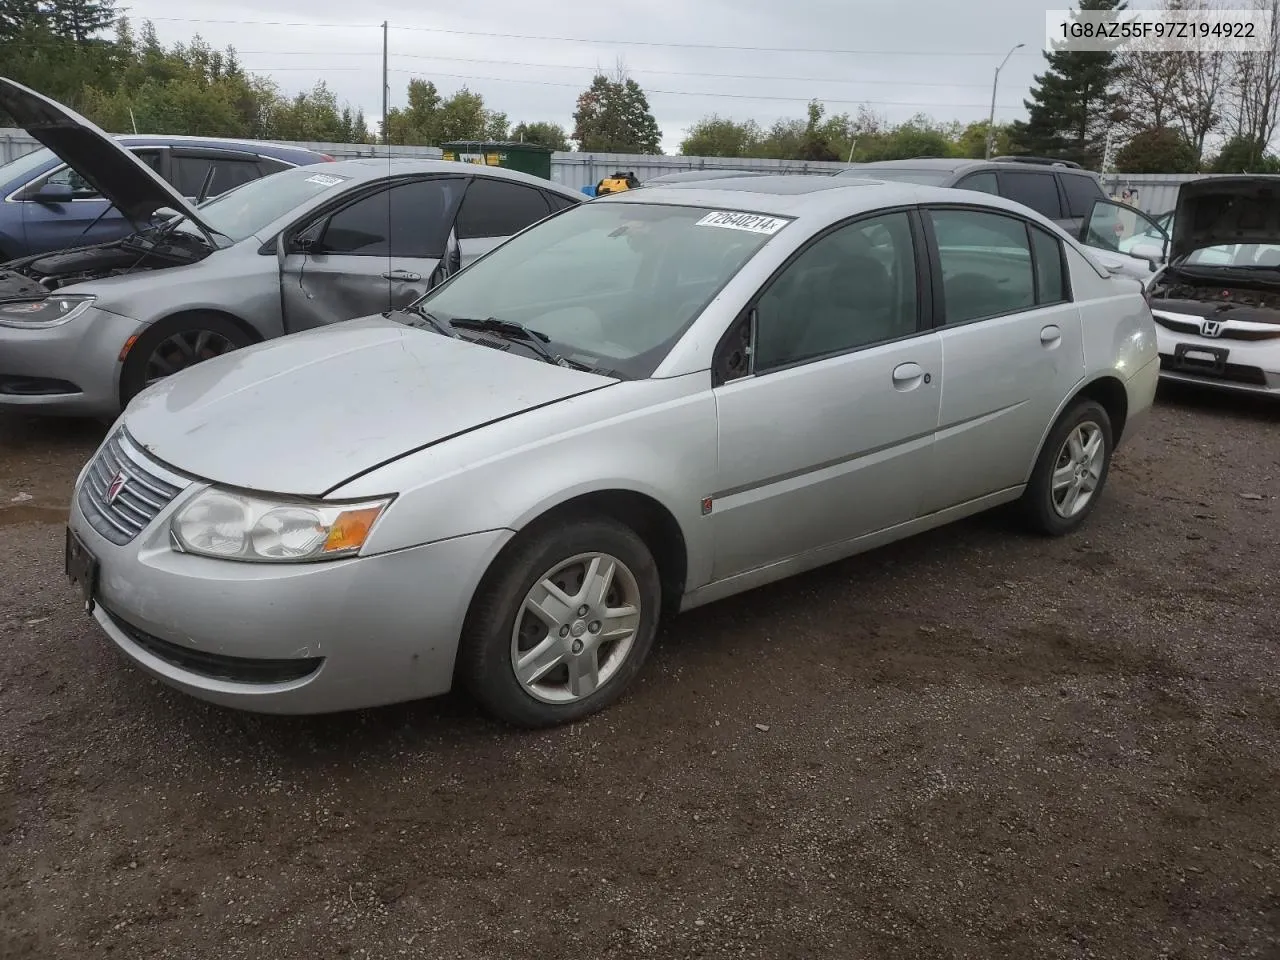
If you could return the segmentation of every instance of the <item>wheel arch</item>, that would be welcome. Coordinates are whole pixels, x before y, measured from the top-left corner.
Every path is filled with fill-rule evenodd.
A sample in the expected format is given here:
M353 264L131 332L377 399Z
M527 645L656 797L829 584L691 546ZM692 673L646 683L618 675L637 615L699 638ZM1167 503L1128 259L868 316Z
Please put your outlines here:
M116 388L122 408L127 402L126 393L125 369L133 351L144 338L154 335L154 331L162 331L196 317L214 317L232 324L246 336L251 344L263 342L264 338L260 331L241 317L228 311L215 308L200 307L179 309L151 322L135 332L123 346L118 357L116 372Z
M1112 372L1104 372L1082 383L1061 403L1045 427L1034 454L1028 466L1028 477L1041 456L1044 445L1056 424L1069 409L1082 399L1092 400L1100 404L1107 413L1111 422L1113 451L1119 447L1128 416L1128 393L1123 381Z

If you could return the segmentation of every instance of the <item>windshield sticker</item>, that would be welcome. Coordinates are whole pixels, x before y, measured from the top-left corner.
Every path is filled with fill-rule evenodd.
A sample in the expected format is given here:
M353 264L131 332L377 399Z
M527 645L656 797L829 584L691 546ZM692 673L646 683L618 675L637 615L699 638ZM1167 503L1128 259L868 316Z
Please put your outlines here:
M716 211L697 221L696 225L738 230L768 235L773 235L791 221L783 218L744 213Z
M328 187L343 183L345 178L322 174L317 174L306 178L306 182L313 183Z

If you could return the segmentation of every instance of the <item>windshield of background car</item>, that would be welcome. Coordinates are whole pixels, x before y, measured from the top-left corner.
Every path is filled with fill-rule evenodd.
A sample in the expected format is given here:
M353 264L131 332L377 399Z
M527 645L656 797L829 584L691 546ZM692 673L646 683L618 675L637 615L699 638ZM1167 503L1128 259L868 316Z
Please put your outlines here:
M314 165L276 173L251 181L199 205L200 218L214 230L237 242L245 239L318 195L334 192L351 178L316 171Z
M1187 265L1205 266L1244 267L1259 267L1273 269L1280 267L1280 245L1273 244L1241 243L1204 247L1193 250L1182 262Z
M51 151L43 148L23 155L0 167L0 184L8 184L16 182L25 182L26 177L54 158Z
M636 378L648 377L706 306L758 250L790 222L787 218L739 211L631 202L588 202L553 217L512 238L418 301L417 306L443 321L461 318L517 321L550 337L549 349L567 358Z

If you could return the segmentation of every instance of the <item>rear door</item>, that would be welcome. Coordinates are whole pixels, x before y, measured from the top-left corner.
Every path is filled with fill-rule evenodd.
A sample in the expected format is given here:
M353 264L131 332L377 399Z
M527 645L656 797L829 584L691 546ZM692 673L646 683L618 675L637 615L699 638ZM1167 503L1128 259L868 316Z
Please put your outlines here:
M339 204L287 235L281 278L285 326L291 332L404 307L427 291L429 278L442 257L468 179L460 176L404 179L381 184Z
M461 263L463 267L495 247L507 238L549 215L552 209L545 194L534 187L498 178L477 176L468 189L457 218L457 235L461 252Z
M33 254L59 250L118 239L134 231L134 227L90 185L73 170L65 166L61 166L27 185L19 195L22 206L22 221L27 250ZM53 203L35 199L35 195L46 183L70 187L72 198L69 202ZM132 152L154 169L161 170L161 148L131 148Z
M1084 375L1084 358L1080 314L1072 299L1062 242L1046 230L1015 215L984 208L937 205L926 210L925 219L933 251L933 294L942 347L942 376L939 427L935 437L927 503L928 512L943 510L1024 483L1041 438L1058 406Z

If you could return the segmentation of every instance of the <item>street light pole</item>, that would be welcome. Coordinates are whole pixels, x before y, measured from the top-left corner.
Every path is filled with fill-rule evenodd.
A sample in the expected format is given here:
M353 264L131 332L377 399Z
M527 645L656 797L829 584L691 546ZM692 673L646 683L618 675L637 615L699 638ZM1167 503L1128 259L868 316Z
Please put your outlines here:
M990 160L993 148L994 136L994 116L999 74L1009 59L1015 51L1025 46L1025 43L1017 43L1008 53L1000 65L996 68L994 76L986 142L985 159Z

